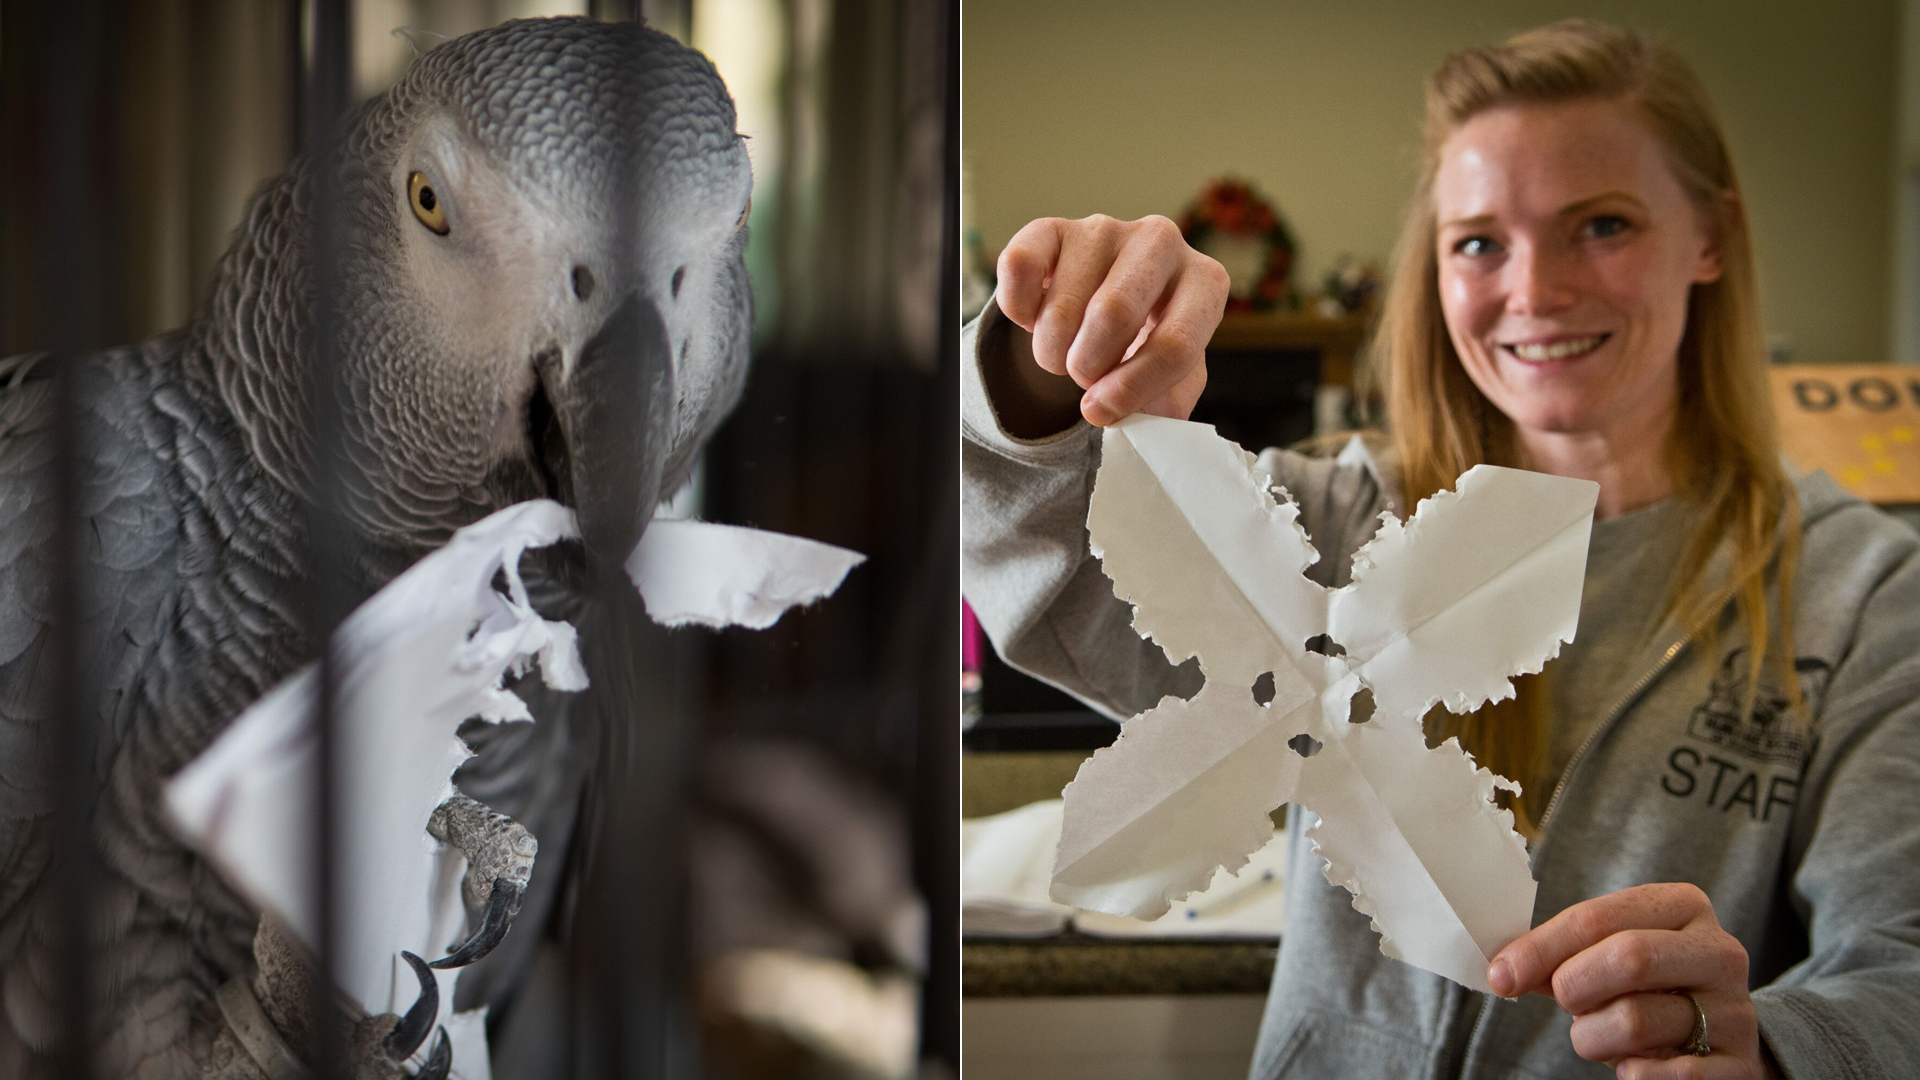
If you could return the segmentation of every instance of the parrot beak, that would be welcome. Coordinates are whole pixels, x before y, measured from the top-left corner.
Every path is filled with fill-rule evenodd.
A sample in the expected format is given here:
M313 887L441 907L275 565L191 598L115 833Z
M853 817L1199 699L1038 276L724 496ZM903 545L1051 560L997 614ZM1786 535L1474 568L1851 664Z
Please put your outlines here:
M584 543L597 566L621 567L634 550L661 496L661 472L670 450L674 397L671 346L664 322L654 304L636 292L628 295L582 350L572 371L563 371L559 356L544 357L536 365L550 416L536 405L532 422L535 453L553 496L576 510Z

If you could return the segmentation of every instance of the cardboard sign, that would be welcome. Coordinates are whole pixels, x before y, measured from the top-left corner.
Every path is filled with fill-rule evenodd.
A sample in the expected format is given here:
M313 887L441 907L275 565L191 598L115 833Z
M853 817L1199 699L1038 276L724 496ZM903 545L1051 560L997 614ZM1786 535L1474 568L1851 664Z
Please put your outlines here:
M1920 366L1873 365L1785 365L1769 368L1785 454L1802 470L1822 469L1853 494L1881 504L1920 504Z

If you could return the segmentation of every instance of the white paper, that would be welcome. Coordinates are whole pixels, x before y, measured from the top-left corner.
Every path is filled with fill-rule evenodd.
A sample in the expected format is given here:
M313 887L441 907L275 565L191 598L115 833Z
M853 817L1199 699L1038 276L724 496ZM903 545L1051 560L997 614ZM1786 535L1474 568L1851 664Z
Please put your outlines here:
M639 589L650 617L666 627L696 624L714 627L734 625L758 629L770 626L790 607L807 604L832 593L852 568L865 560L863 555L820 542L755 529L690 520L657 518L652 522L625 568Z
M961 866L962 930L965 936L1032 937L1052 935L1069 927L1089 935L1115 938L1277 937L1283 929L1283 874L1286 855L1285 833L1276 831L1239 872L1217 871L1209 885L1153 921L1074 909L1049 899L1048 880L1063 821L1062 799L1039 800L1009 811L961 821Z
M470 754L456 730L467 719L531 721L525 702L500 686L505 675L536 665L549 687L576 691L587 686L572 625L544 620L531 608L517 569L521 551L578 535L574 514L556 502L539 500L511 506L457 532L447 545L423 558L354 611L335 634L340 675L337 730L342 783L337 984L369 1015L404 1011L418 996L417 979L398 954L404 949L432 961L468 934L460 889L466 859L430 838L425 826L433 810L454 792L450 775ZM182 837L213 861L251 902L279 919L311 948L318 935L310 846L317 747L316 668L309 664L244 711L212 745L169 783L165 808ZM780 614L751 568L764 553L796 600L830 592L858 556L835 549L794 559L795 538L701 523L674 522L699 535L725 530L728 573L715 573L697 551L685 557L707 586L680 608L713 625L737 611L769 623ZM442 1021L455 1044L454 1074L464 1080L487 1080L483 1012L451 1013L459 970L438 972ZM643 591L678 568L656 552L633 576ZM509 589L503 596L491 584L502 571Z
M1491 799L1495 786L1515 786L1474 765L1454 739L1429 752L1420 719L1435 701L1461 713L1512 695L1511 676L1539 670L1574 635L1597 484L1482 465L1468 471L1452 491L1424 501L1405 526L1386 514L1379 534L1355 555L1354 582L1342 590L1324 590L1301 573L1317 559L1291 503L1277 503L1251 456L1202 425L1138 415L1108 428L1088 522L1093 547L1120 596L1135 606L1134 626L1177 662L1198 655L1207 681L1191 702L1170 698L1125 724L1119 741L1091 757L1065 791L1065 821L1054 870L1052 898L1079 907L1152 920L1209 880L1219 866L1235 872L1271 837L1269 812L1291 800L1322 819L1307 834L1325 860L1328 880L1349 888L1382 937L1383 952L1483 991L1489 957L1530 925L1534 891L1524 843ZM1365 723L1348 722L1352 698L1369 689L1376 709ZM1307 651L1307 642L1324 633L1344 649L1338 657ZM1270 672L1272 701L1257 705L1253 687Z
M1284 932L1284 875L1288 844L1285 832L1275 830L1267 843L1250 855L1245 865L1233 873L1220 868L1205 888L1172 905L1170 910L1156 919L1144 920L1092 911L1075 911L1072 921L1075 930L1088 936L1136 939L1222 938L1275 939Z
M1038 801L1000 814L961 820L960 879L963 935L1007 937L1045 936L1064 930L1073 909L1054 902L1047 896L1050 870L1061 829L1061 805L1058 799Z

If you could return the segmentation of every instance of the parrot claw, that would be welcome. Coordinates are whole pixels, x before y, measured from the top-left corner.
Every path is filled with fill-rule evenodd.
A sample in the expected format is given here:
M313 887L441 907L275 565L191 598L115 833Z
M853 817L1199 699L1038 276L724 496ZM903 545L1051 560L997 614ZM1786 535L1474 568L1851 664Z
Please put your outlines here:
M416 1080L447 1080L450 1070L452 1052L449 1034L442 1026L439 1030L439 1037L431 1053L416 1075Z
M443 970L461 967L480 960L493 950L506 935L524 892L523 886L502 878L495 880L490 893L481 927L467 940L447 955L426 966Z
M428 823L429 834L463 854L469 862L462 889L468 915L468 925L478 927L467 940L430 965L436 969L453 969L473 963L488 955L504 938L525 896L538 846L537 841L523 826L458 792L437 807Z
M415 1003L394 1027L385 1040L385 1050L395 1061L403 1061L414 1053L432 1031L439 1013L439 994L437 980L426 962L411 952L402 951L401 955L413 970L420 983L420 993Z

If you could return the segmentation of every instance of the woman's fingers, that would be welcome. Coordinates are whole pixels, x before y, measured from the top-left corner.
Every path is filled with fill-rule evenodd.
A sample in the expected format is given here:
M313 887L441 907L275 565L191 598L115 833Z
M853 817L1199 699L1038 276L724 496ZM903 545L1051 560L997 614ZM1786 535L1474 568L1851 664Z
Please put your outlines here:
M1634 993L1617 998L1602 1008L1575 1018L1571 1030L1571 1042L1576 1053L1587 1060L1605 1062L1636 1056L1661 1057L1685 1044L1691 1034L1695 1018L1692 1005L1686 996L1668 993ZM1703 1008L1709 1003L1702 998Z
M1108 218L1097 217L1071 223L1063 230L1059 257L1054 267L1032 332L1034 356L1041 366L1052 373L1073 375L1067 364L1069 350L1078 335L1088 307L1110 273L1123 240L1121 223ZM1075 375L1075 382L1084 389L1089 383Z
M1555 1000L1565 1011L1577 1016L1594 1011L1620 995L1677 988L1745 986L1748 962L1745 950L1737 940L1716 927L1692 927L1685 930L1624 930L1569 958L1552 976L1550 982Z
M1083 317L1065 357L1067 371L1081 387L1088 388L1121 363L1129 348L1182 279L1195 252L1188 248L1176 225L1164 217L1150 217L1122 226L1112 262L1084 309Z
M1174 222L1159 216L1126 223L1098 215L1075 221L1053 218L1036 220L1017 233L1000 255L997 301L1009 319L1030 333L1033 362L1044 371L1069 376L1083 389L1082 415L1102 426L1142 409L1185 417L1204 385L1204 349L1224 310L1228 292L1227 275L1218 263L1188 248Z
M1221 318L1227 297L1226 273L1217 262L1198 255L1184 266L1150 330L1130 359L1111 368L1090 387L1082 402L1082 414L1092 423L1102 426L1140 410L1186 419L1205 384L1205 348Z
M1511 998L1526 993L1552 993L1550 982L1562 965L1578 954L1623 930L1638 929L1679 930L1700 919L1714 921L1711 902L1699 888L1682 882L1638 886L1573 905L1504 947L1489 966L1488 978L1495 992Z
M1043 218L1031 222L1016 233L1003 250L998 260L996 302L1011 321L1031 333L1037 320L1046 291L1046 283L1061 252L1062 228L1070 223L1058 218Z
M1571 1045L1583 1058L1610 1063L1624 1080L1668 1080L1672 1078L1753 1078L1765 1075L1756 1012L1747 988L1749 959L1743 945L1720 926L1706 893L1689 884L1669 883L1635 887L1573 905L1502 949L1489 967L1489 982L1507 997L1529 992L1549 993L1572 1016ZM1710 1054L1701 1058L1677 1053L1694 1030L1694 1006L1677 989L1697 999L1706 1017Z
M1207 383L1207 370L1204 364L1195 367L1168 393L1144 406L1140 411L1153 415L1185 420L1189 418Z

